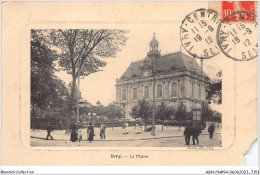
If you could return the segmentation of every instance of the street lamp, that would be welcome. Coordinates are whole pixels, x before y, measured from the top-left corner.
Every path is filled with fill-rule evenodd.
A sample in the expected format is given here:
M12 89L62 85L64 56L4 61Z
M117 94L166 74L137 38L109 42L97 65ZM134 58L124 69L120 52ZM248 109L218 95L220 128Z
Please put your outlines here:
M76 119L78 123L80 115L80 113L79 115L80 101L80 77L81 73L80 69L81 71L80 67L80 63L79 62L78 73L78 88L77 95L78 93L77 102L77 114ZM83 78L81 79L84 79L84 75ZM84 73L84 70L83 71Z
M178 77L177 81L178 79L178 103L180 103L181 95L181 88L180 81L180 77ZM179 124L179 130L180 132L181 123L180 125L181 120L180 116L178 116Z
M77 123L79 120L79 109L80 95L80 65L79 63L78 72L78 90L77 94L78 92L77 105L77 118L76 116Z
M155 58L153 61L153 67L152 71L153 79L153 84L152 82L153 86L153 110L152 108L153 112L152 110L153 114L152 112L153 116L152 121L152 128L151 135L154 136L155 136Z

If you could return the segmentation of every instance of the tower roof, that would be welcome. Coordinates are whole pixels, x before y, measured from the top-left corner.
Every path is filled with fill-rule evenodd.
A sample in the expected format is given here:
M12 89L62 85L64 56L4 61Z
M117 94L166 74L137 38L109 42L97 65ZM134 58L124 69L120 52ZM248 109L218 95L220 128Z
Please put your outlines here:
M157 34L153 33L153 38L150 42L150 45L158 45L159 43L157 40L155 35Z

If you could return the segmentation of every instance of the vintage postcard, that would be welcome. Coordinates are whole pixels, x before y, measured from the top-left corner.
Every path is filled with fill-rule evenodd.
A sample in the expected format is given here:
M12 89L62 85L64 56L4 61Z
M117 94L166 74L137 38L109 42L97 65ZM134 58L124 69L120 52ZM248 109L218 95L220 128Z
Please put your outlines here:
M180 2L174 2L10 2L2 3L2 144L2 164L29 165L177 165L237 165L243 163L243 156L257 137L258 71L258 5L257 1Z

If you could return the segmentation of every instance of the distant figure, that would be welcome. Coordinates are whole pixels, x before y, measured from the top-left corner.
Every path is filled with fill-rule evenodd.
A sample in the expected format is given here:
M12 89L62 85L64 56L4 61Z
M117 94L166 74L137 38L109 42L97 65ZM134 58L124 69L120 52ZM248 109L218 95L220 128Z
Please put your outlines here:
M139 125L140 124L136 124L136 126L135 130L136 134L140 134L141 133L141 129Z
M78 141L81 142L82 138L82 132L80 128L78 131Z
M199 142L199 137L198 139L200 132L200 128L199 128L195 126L194 125L191 129L192 138L193 144L194 146L195 144L195 139L197 143L198 146Z
M63 128L63 124L62 121L59 121L58 124L60 130L64 129Z
M144 130L146 133L147 127L146 123L145 122Z
M128 123L126 121L123 126L123 134L128 134Z
M215 130L214 127L214 126L215 125L211 124L208 129L210 139L211 138L212 139L213 138L213 134Z
M190 141L191 130L191 126L188 122L185 128L184 133L186 145L189 145Z
M78 132L77 137L78 135L78 141L81 142L82 138L82 134L80 121L78 121L78 125L77 126Z
M71 126L71 137L70 139L72 142L76 142L74 141L78 140L77 135L78 134L77 131L78 129L75 120Z
M91 122L87 129L88 137L89 142L92 142L94 137L94 126L93 128L92 124Z
M201 129L204 130L205 128L205 122L203 121L201 125Z
M48 122L46 128L47 132L47 136L46 139L47 141L50 136L53 141L53 138L50 133L54 130L53 129L51 125L50 126L50 122Z
M102 123L100 127L100 137L101 139L105 139L105 132L106 128L105 124Z

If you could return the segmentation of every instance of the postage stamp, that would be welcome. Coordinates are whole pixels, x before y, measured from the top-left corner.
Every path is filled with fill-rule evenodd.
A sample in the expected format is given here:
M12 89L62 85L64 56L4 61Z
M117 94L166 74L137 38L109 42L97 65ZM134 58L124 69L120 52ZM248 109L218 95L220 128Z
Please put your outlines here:
M255 1L223 1L222 4L222 18L223 20L227 17L232 15L235 12L241 11L245 11L254 14L255 12ZM248 18L247 21L254 21L254 19L250 18ZM241 19L240 17L239 20L243 21L242 17ZM232 20L233 20L233 18L229 19Z
M213 10L207 9L199 9L187 15L183 21L182 20L182 24L180 28L180 35L181 43L183 47L192 57L197 58L204 59L208 59L218 54L219 53L219 49L217 45L216 36L216 32L218 25L221 21L218 14Z
M232 60L241 61L248 61L257 57L258 55L258 39L254 36L257 34L258 28L258 23L256 19L256 15L254 13L246 11L237 11L224 18L223 22L219 24L217 32L217 39L219 47L224 54L228 57L234 59Z

